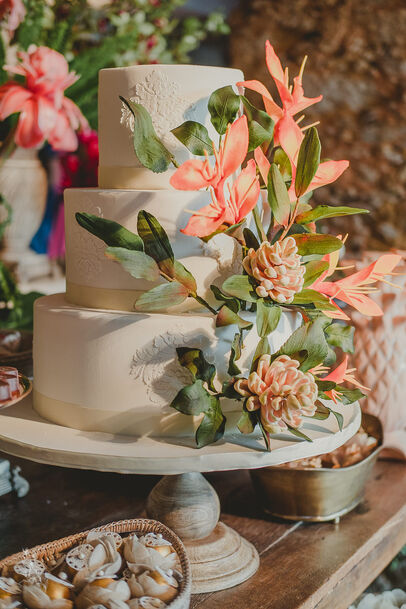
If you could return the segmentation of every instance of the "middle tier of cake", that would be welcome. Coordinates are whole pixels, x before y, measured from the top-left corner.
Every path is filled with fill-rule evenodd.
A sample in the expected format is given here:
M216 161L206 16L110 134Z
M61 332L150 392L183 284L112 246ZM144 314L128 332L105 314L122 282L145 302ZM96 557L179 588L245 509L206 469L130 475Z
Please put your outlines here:
M61 425L85 431L95 431L138 436L192 437L202 418L183 415L169 406L178 391L193 381L191 374L178 363L176 347L200 348L208 361L216 364L219 387L226 378L231 344L236 330L234 325L216 329L213 316L202 314L187 314L179 315L130 313L87 309L68 304L63 294L41 297L34 304L34 407L41 416ZM299 323L298 316L292 313L283 313L277 329L269 337L272 350L276 351L287 339ZM255 327L245 336L243 354L238 363L243 372L247 374L258 340ZM223 400L223 409L227 417L226 433L235 433L243 402Z
M211 284L221 285L228 276L241 271L241 250L235 239L223 234L217 235L207 243L198 238L183 234L180 230L185 227L192 211L198 210L210 202L209 192L159 191L84 188L65 190L66 274L66 297L69 302L81 306L126 311L134 311L134 303L141 293L154 287L156 283L134 278L116 262L105 257L106 244L80 226L75 219L75 212L84 212L118 222L131 231L137 232L137 218L140 211L145 210L156 217L167 233L176 258L181 261L196 279L199 295L213 301L210 289ZM189 309L196 302L189 298L183 306L176 308L177 312Z

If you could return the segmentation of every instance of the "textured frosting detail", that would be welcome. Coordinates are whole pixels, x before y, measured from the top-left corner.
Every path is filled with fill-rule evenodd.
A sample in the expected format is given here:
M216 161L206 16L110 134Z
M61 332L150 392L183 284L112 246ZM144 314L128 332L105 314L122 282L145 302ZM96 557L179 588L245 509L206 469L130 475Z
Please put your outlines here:
M148 399L154 404L165 406L174 398L180 389L193 382L192 376L188 370L181 366L178 360L176 351L176 347L195 347L204 350L209 360L213 359L210 355L210 340L201 334L194 337L184 335L181 324L176 324L172 330L155 337L150 344L135 351L131 364L130 374L137 379L141 379L144 385Z
M69 255L72 257L72 263L75 267L79 278L85 280L100 275L103 269L102 261L106 247L104 243L99 239L90 234L74 222L70 227L70 237L72 244ZM86 212L100 217L104 217L102 208L84 195L83 200L83 208Z
M179 83L172 80L164 72L153 70L144 79L135 85L135 93L129 99L144 106L152 117L155 130L158 136L167 145L178 144L177 140L170 131L174 126L179 125L186 120L199 120L199 113L195 101L183 93ZM121 114L121 124L125 125L129 132L134 133L134 116L122 101Z

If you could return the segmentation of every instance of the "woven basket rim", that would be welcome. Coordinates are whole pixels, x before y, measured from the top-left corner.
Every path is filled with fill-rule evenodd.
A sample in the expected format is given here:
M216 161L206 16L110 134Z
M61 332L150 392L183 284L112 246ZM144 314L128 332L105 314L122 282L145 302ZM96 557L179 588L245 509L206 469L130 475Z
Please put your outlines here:
M160 522L155 520L142 518L131 519L117 521L96 527L49 542L35 546L29 549L11 555L0 560L0 575L7 575L8 569L16 563L25 558L34 556L41 560L49 560L58 553L68 549L79 542L84 540L90 532L105 531L114 531L120 533L128 533L135 532L141 534L145 534L149 532L160 533L172 544L179 557L183 578L180 584L180 588L179 593L167 608L176 609L178 605L183 607L184 600L190 597L191 583L191 569L184 545L177 535L169 528Z

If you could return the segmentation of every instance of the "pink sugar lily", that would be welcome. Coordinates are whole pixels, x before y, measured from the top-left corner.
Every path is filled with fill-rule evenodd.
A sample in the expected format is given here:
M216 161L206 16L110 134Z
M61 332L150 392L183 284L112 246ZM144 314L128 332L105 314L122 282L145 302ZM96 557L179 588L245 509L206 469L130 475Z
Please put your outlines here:
M296 201L295 186L295 182L297 163L300 147L304 137L303 132L291 116L286 112L275 128L276 135L280 145L287 155L291 163L292 175L292 182L289 191L290 201ZM350 163L346 160L338 161L325 161L320 164L314 177L307 189L306 192L310 192L318 188L331 183L338 179L348 167ZM267 181L270 164L268 160L260 147L255 149L254 156L265 184L267 184Z
M358 388L368 391L370 390L369 388L364 386L355 378L354 373L357 369L355 368L348 369L348 361L349 357L347 354L341 363L337 367L324 377L323 376L322 381L331 381L340 386L343 382L347 382ZM333 389L325 392L325 394L336 403L340 400L340 391L336 389ZM326 370L322 365L312 370L313 374L319 372Z
M268 89L259 80L250 80L237 83L238 86L243 86L258 93L262 96L263 101L266 111L276 123L287 113L292 116L312 105L321 101L323 95L313 98L305 98L302 82L303 73L307 57L304 58L298 75L293 79L294 83L292 88L289 84L288 68L283 69L280 61L269 41L266 41L266 62L268 70L276 85L283 107L281 108L274 100Z
M224 199L216 199L215 190L212 188L212 202L193 214L186 227L180 231L185 234L200 237L206 237L218 230L222 225L232 226L241 222L254 208L258 200L260 192L260 186L258 177L256 175L256 166L254 160L248 160L247 166L241 172L235 182L231 187L227 184L228 190L228 196Z
M338 252L326 255L322 258L329 263L329 268L309 287L329 297L331 303L336 307L336 311L322 311L325 315L331 318L348 320L350 319L334 301L333 299L338 299L348 304L361 313L368 316L379 316L383 315L382 309L367 295L377 290L377 288L370 285L380 281L391 283L384 279L384 275L391 275L394 268L402 259L401 255L391 254L385 254L381 256L374 262L360 271L334 282L325 280L337 270L338 258Z
M24 148L38 147L48 140L49 144L56 150L72 151L77 148L77 138L75 132L78 128L87 128L88 124L78 107L69 99L64 96L64 90L76 81L78 77L73 72L69 72L68 65L63 55L47 47L39 47L27 52L22 52L18 54L21 63L15 66L5 66L8 71L25 77L25 84L20 84L11 80L0 87L0 121L15 113L20 113L14 139L16 144Z
M181 190L199 190L203 188L211 187L214 189L216 198L222 205L224 202L224 187L226 179L236 172L243 162L246 156L248 149L249 134L247 120L246 116L242 116L232 124L228 126L225 136L218 150L213 142L212 143L215 160L215 165L211 164L207 152L204 160L193 159L185 162L176 170L170 181L171 185L175 188Z

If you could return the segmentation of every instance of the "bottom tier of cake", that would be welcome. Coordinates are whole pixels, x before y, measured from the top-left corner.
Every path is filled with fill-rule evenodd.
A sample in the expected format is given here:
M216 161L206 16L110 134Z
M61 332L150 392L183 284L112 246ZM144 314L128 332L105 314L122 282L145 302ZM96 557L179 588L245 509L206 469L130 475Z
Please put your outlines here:
M190 373L178 363L176 347L195 347L203 350L208 361L215 363L220 383L226 376L231 345L236 327L215 328L214 319L209 315L195 313L178 315L134 313L88 309L69 304L62 293L38 299L35 304L34 321L34 408L43 417L61 425L85 431L96 431L137 436L153 436L174 437L194 434L202 418L183 415L168 406L179 390L193 380ZM293 331L299 322L298 315L283 313L278 327L270 337L273 350L277 350ZM245 347L238 366L245 372L249 367L259 338L254 327L244 339ZM241 403L230 401L222 405L227 418L226 433L234 432L241 410Z

